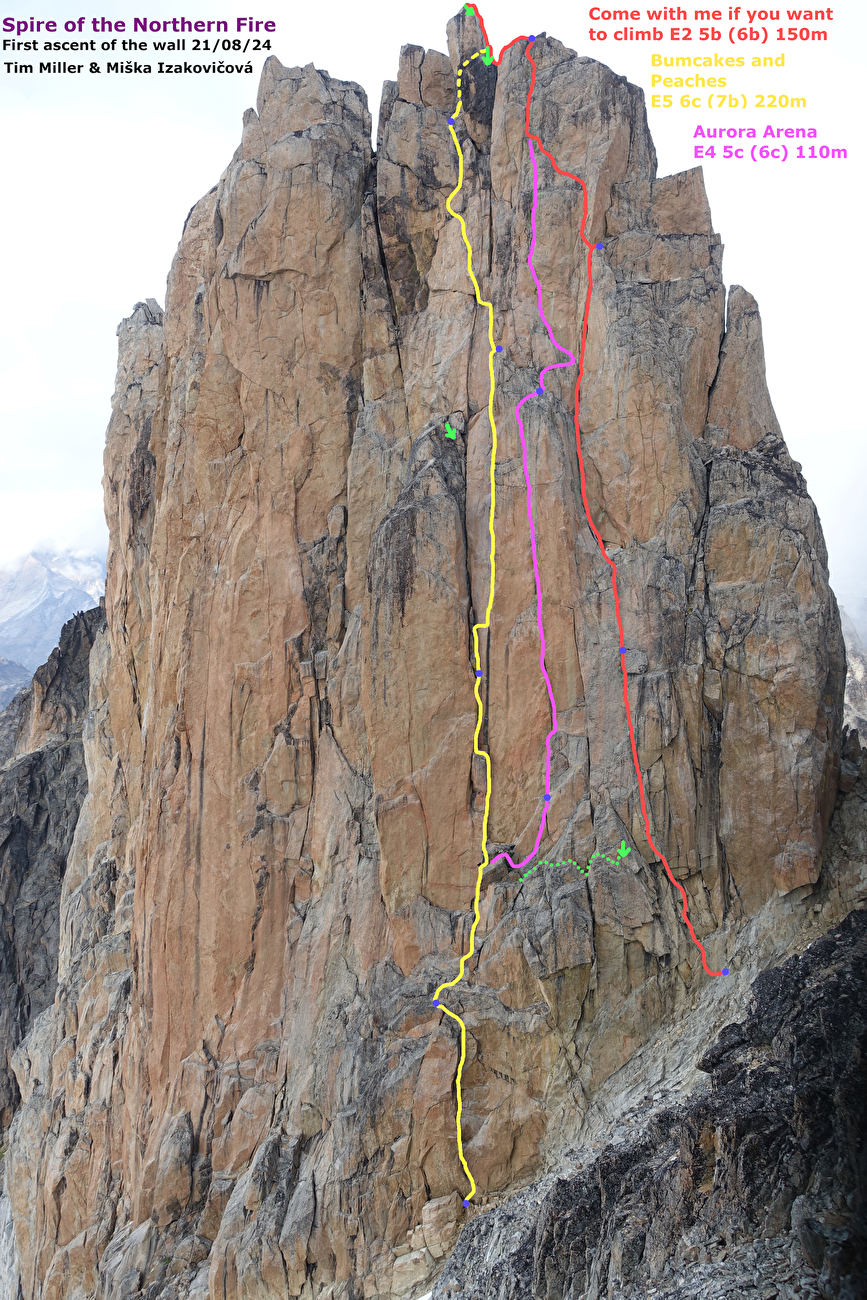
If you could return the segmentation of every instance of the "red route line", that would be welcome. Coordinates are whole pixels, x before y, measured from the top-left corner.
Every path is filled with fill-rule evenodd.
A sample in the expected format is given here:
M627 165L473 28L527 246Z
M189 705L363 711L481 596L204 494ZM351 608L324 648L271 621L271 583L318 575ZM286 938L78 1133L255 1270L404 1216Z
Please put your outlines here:
M484 40L484 47L491 51L493 57L493 51L485 27L484 20L475 3L471 3L465 6L473 10L481 28L482 33ZM499 58L495 60L492 59L494 66L499 66L506 51L519 42L528 39L526 36L522 35L514 38L502 48Z
M582 497L587 521L597 541L601 555L612 571L612 585L620 648L624 646L624 633L617 584L617 566L607 553L603 540L592 518L586 491L585 472L579 423L579 397L583 371L590 302L593 288L592 265L593 243L586 238L585 229L588 213L588 198L586 185L583 179L560 167L538 137L529 130L531 103L536 81L537 67L528 45L525 54L532 66L531 81L526 103L525 135L535 142L548 159L556 172L575 181L581 186L584 206L580 234L587 248L588 287L584 310L575 393L574 421ZM655 844L652 837L628 694L628 678L624 654L620 654L624 703L635 773L637 778L641 809L649 846L662 862L670 882L679 890L683 900L682 918L694 943L700 952L703 967L708 976L717 977L725 972L710 970L705 949L695 933L687 911L688 901L685 889L674 876L665 856ZM486 47L492 51L482 16L473 2L470 6L481 27ZM515 44L529 38L520 35L504 46L498 59L493 61L495 66L499 66L506 51Z

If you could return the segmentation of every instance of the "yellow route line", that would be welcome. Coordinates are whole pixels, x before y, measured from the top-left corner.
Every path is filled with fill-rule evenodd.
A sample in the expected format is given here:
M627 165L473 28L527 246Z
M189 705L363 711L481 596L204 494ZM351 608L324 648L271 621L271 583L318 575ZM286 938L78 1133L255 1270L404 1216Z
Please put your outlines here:
M488 408L492 437L492 448L490 464L490 487L491 493L489 519L490 551L490 586L484 622L475 624L472 629L476 670L474 690L478 711L473 741L473 753L484 758L486 770L486 787L482 834L483 861L479 865L473 905L474 919L472 924L468 951L461 957L458 976L440 985L433 996L438 1001L441 992L458 984L464 978L465 966L475 951L475 934L480 921L479 906L483 870L488 863L487 840L491 785L491 764L489 754L477 746L483 722L484 707L480 694L481 668L479 642L479 631L489 629L495 589L495 463L497 448L497 431L494 416L495 377L493 359L497 350L493 335L493 305L481 298L480 288L473 269L471 244L468 237L464 218L452 209L452 201L461 191L463 184L463 155L454 127L449 123L449 129L458 157L459 176L457 186L448 197L446 205L449 214L460 223L463 241L467 250L467 270L473 285L477 304L488 310L489 364L490 386ZM471 1189L465 1204L476 1194L476 1185L464 1155L461 1127L461 1117L463 1108L461 1082L466 1056L466 1026L460 1016L443 1006L442 1011L460 1026L461 1047L456 1077L456 1127L459 1158ZM482 49L464 61L457 77L457 104L453 116L457 118L462 106L462 70L482 54Z

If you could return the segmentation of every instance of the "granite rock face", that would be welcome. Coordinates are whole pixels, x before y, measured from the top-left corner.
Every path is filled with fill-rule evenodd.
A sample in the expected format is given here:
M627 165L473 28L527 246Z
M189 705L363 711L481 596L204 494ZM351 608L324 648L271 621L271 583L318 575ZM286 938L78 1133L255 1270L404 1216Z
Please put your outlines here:
M24 1297L367 1297L420 1294L440 1270L467 1216L453 1123L457 1035L429 1001L467 947L485 792L484 769L475 762L471 624L482 617L489 592L487 319L475 304L457 223L445 211L458 169L447 127L457 66L482 43L474 19L449 24L449 56L406 46L396 82L386 83L376 155L361 88L269 59L238 150L218 184L188 215L162 309L151 299L123 322L104 482L111 538L106 589L107 633L94 645L84 749L89 783L62 885L57 992L13 1058L22 1098L6 1162ZM824 840L838 790L844 658L819 522L767 397L757 305L741 288L726 294L700 170L658 179L640 91L599 64L539 37L531 129L589 188L588 236L605 244L595 264L580 415L591 508L618 567L638 749L656 837L685 888L714 970L782 897L795 915L819 887ZM527 417L549 668L559 710L545 860L583 860L626 839L629 859L587 880L562 864L522 881L494 866L484 883L476 955L450 1003L468 1023L463 1142L485 1205L550 1168L643 1045L696 1005L707 982L643 827L625 723L610 575L583 516L574 435L574 375L557 371ZM491 843L529 852L541 811L548 704L541 678L515 406L553 356L527 266L532 176L522 129L530 66L517 46L498 69L474 63L464 82L462 210L497 336L497 585L490 634L484 638L485 746L492 756ZM542 162L536 262L555 336L577 352L586 293L581 190ZM767 926L761 960L775 965L785 940Z

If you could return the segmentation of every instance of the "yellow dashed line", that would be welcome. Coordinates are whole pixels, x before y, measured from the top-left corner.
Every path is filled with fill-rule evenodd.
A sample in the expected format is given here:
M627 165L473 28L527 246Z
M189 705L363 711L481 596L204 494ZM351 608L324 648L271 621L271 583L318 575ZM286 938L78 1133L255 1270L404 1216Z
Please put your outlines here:
M459 72L456 79L457 91L457 104L452 117L457 117L461 110L462 106L462 94L461 90L462 72ZM484 51L476 51L471 57L463 62L462 67L466 67L470 64L472 60L478 58ZM461 172L458 188L450 197L449 201L460 190L462 182L462 174ZM452 131L459 157L461 153L456 137ZM477 302L482 305L478 290L478 285L476 285ZM475 279L470 265L470 274L475 284ZM453 217L458 215L449 209L450 213ZM465 231L463 239L467 242ZM467 243L468 250L470 249L469 243Z
M496 348L493 335L493 304L482 299L472 263L472 248L468 237L464 218L452 209L452 201L461 191L463 184L463 157L459 141L453 126L449 123L449 131L457 152L459 169L458 184L447 199L447 210L460 224L463 241L467 250L467 270L473 285L477 304L488 310L489 364L490 385L488 410L492 434L492 447L490 463L490 488L491 494L489 518L490 552L490 587L484 621L472 627L476 672L481 672L479 631L489 629L495 589L495 464L497 448L497 432L493 410L495 388L494 359ZM474 953L475 935L480 919L479 911L480 889L484 867L488 864L487 839L491 784L491 764L489 754L477 746L483 722L484 708L480 694L481 677L476 676L474 691L478 711L472 751L484 759L486 770L486 787L482 834L483 861L479 865L473 905L474 919L472 924L468 951L461 958L458 976L438 986L433 999L438 1000L441 992L458 984L463 979L466 963ZM462 1100L461 1080L466 1057L466 1026L458 1015L444 1006L441 1010L460 1026L461 1047L456 1077L456 1127L459 1158L471 1188L466 1204L476 1192L476 1185L464 1155L461 1130ZM461 72L457 78L457 103L453 118L461 111ZM483 52L478 51L461 65L465 67Z

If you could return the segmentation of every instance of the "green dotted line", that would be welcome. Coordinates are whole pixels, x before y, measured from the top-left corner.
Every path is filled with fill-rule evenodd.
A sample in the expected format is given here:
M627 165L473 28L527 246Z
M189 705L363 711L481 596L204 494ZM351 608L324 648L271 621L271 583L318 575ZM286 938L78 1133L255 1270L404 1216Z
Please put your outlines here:
M627 856L631 850L626 846L625 841L621 841L621 844L614 857L604 854L599 850L595 851L590 860L585 866L575 860L569 859L552 862L545 860L538 863L526 872L521 874L520 879L525 880L541 867L555 867L564 865L576 867L577 871L589 877L590 868L594 861L598 857L614 865L618 859Z
M482 61L486 66L490 66L494 62L490 46L483 48L471 57L481 57ZM476 15L472 6L468 4L464 4L465 13L470 17L475 17ZM468 65L469 59L463 63L464 67ZM460 79L457 84L460 88Z

